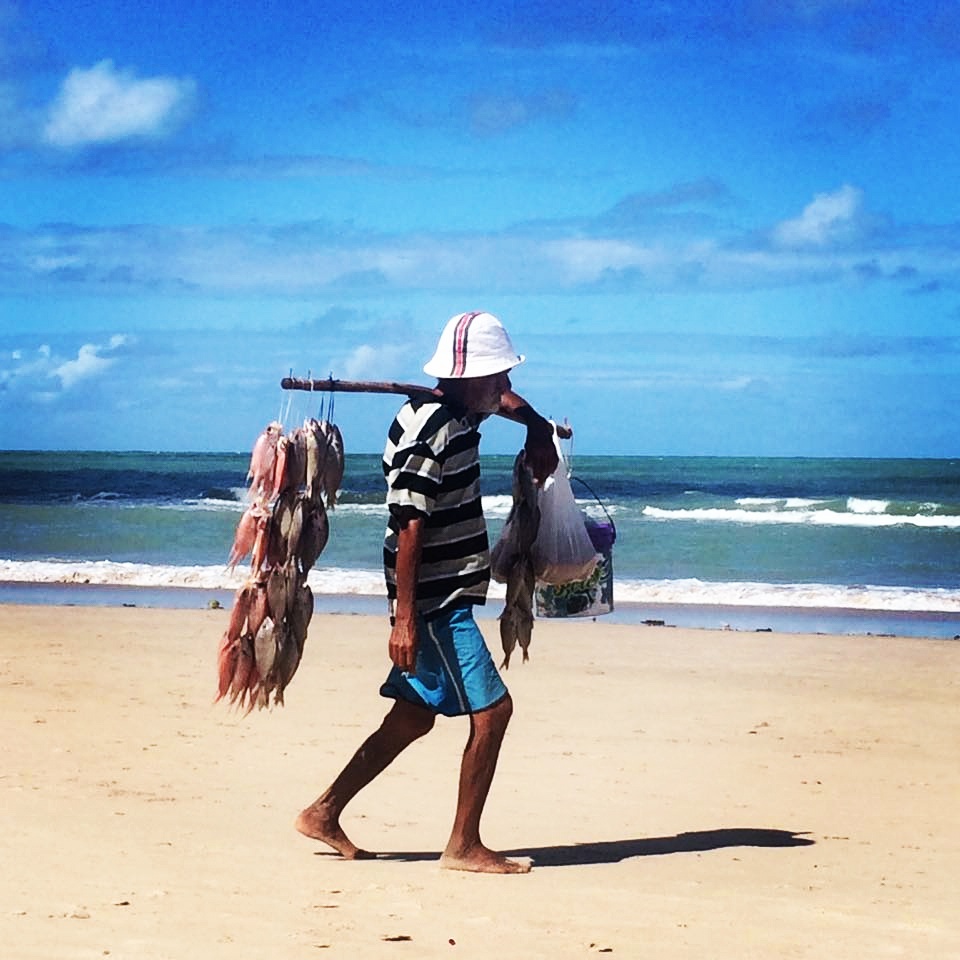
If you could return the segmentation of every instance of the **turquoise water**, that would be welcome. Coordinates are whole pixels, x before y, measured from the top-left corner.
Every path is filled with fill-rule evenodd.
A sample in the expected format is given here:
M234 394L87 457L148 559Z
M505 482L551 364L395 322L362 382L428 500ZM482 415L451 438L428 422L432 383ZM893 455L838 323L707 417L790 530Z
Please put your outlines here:
M614 567L617 597L622 602L907 610L960 615L960 460L901 460L579 457L572 461L573 488L586 513L615 525ZM183 570L191 567L200 586L221 575L243 505L248 454L0 452L0 581L143 583L159 587L183 583ZM348 455L341 502L331 517L331 539L318 570L322 592L376 595L380 589L380 550L385 521L383 480L377 455ZM493 540L509 511L512 457L483 457L484 504Z

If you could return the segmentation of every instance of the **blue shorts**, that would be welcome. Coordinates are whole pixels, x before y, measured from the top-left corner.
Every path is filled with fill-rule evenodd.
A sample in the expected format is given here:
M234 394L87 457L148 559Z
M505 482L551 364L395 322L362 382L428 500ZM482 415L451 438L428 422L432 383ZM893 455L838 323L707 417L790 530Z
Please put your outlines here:
M401 672L395 665L380 689L381 696L394 699L403 699L446 716L468 715L491 707L506 695L507 691L473 616L472 605L460 605L426 620L418 617L418 648L415 673Z

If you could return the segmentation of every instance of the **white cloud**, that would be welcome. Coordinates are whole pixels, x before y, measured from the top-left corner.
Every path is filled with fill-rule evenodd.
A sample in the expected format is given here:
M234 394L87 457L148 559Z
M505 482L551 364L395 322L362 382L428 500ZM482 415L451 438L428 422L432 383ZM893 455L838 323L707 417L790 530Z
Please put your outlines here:
M721 380L718 385L721 390L729 392L742 392L751 391L765 387L767 382L764 379L748 375L740 375L729 379Z
M159 77L137 79L130 71L118 71L111 60L103 60L89 69L75 68L70 71L51 109L44 133L47 142L57 147L72 147L86 144L116 141L134 137L154 137L163 135L177 119L193 96L194 84L189 78Z
M64 389L69 389L79 381L100 374L113 363L115 359L100 356L98 352L101 348L91 344L81 346L76 359L64 362L51 371L51 376L59 377Z
M32 393L34 385L50 375L50 347L44 344L32 352L22 349L15 349L9 354L13 365L0 368L0 392L15 389L24 389L28 392Z
M80 382L101 375L117 361L118 357L108 354L135 343L134 338L125 334L117 334L110 337L106 344L85 344L80 347L75 358L66 360L63 355L57 355L48 344L42 344L31 350L16 348L9 352L10 364L0 367L0 389L5 390L15 389L36 399L48 399L59 392L52 388L44 390L37 385L59 379L59 390L68 391Z
M849 238L855 229L862 206L862 191L848 184L831 193L819 193L805 208L799 217L784 221L775 227L773 233L775 241L782 246L793 247L823 246L835 241Z
M564 119L573 113L575 106L573 98L563 91L555 90L532 96L504 96L493 94L479 94L473 97L469 104L470 121L474 132L484 136L497 135L542 119Z
M352 351L344 360L343 373L343 379L353 379L368 376L376 369L377 359L381 354L383 350L378 350L372 346L364 344Z
M638 290L750 290L850 280L858 284L889 282L934 290L960 282L956 240L953 229L930 225L906 226L874 216L868 210L860 190L849 186L816 196L797 217L778 224L737 230L698 225L683 233L606 234L579 221L535 224L492 232L411 231L386 234L353 230L345 241L326 228L295 224L283 229L253 224L214 226L131 225L115 227L51 225L0 233L0 259L9 264L8 273L22 290L145 293L170 292L308 295L333 293L337 299L425 290L475 297L476 289L525 294L574 290L599 293Z

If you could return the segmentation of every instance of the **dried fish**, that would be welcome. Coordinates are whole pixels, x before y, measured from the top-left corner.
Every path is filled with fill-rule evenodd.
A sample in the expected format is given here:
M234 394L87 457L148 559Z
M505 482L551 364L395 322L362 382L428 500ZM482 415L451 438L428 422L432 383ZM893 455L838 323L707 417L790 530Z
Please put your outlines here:
M507 584L505 605L499 619L501 643L504 654L503 666L507 668L512 654L518 642L523 653L523 661L527 660L533 625L533 597L535 578L531 549L537 535L540 519L537 487L522 450L515 458L513 476L513 504L505 527L491 555L493 577Z
M325 499L328 509L334 509L344 473L344 447L341 433L337 425L328 420L309 419L304 425L303 431L307 438L307 456L306 485L307 495L316 502L322 495Z
M229 622L218 648L218 687L216 700L227 697L230 703L248 709L283 703L284 691L300 664L313 611L313 595L305 580L330 537L327 510L333 508L343 477L344 458L341 432L333 422L309 419L286 435L278 422L270 423L255 441L248 473L250 505L240 519L228 560L230 570L250 554L250 575L236 595Z
M329 535L329 522L325 507L321 501L306 501L304 506L305 512L297 556L301 570L305 576L309 573L320 554L326 545Z
M271 499L274 489L277 454L277 443L283 431L282 424L272 421L258 437L253 448L247 478L250 482L249 495L251 499Z

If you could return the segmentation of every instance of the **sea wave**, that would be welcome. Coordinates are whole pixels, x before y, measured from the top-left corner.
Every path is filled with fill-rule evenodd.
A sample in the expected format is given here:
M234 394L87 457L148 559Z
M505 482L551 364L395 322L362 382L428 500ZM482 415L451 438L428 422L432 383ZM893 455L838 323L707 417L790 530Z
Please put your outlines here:
M778 508L794 509L815 507L832 501L794 497L785 498L763 497L743 497L735 501L738 505L747 507Z
M879 500L850 497L847 502L847 509L852 513L870 515L885 514L890 507L890 501L886 500Z
M947 613L960 613L960 589L859 585L850 586L818 583L780 584L754 582L709 582L696 579L658 580L615 579L614 596L618 603L661 605L745 606L788 609L792 608ZM236 590L249 577L249 569L240 565L232 571L220 565L196 566L168 566L108 561L19 561L0 559L0 582L149 587L153 588L192 588L212 590ZM382 571L319 566L310 572L307 583L317 595L383 596L384 588ZM503 600L505 592L503 585L493 582L490 586L490 599Z
M164 510L226 512L240 514L249 506L250 501L242 494L236 499L228 499L213 497L188 498L172 502L155 503L154 505ZM384 500L380 499L375 502L361 502L345 500L338 501L335 508L335 515L350 516L382 517L386 521L387 507ZM500 495L483 496L482 503L485 516L494 519L506 519L512 505L512 497ZM132 504L141 508L144 503Z
M152 588L193 588L211 590L234 590L240 587L251 574L248 566L239 565L232 570L220 565L173 566L110 561L19 561L0 559L0 582L72 585L125 586ZM323 595L372 596L383 595L385 591L382 571L327 567L310 571L307 582L315 593ZM505 587L492 582L490 592L492 597L503 597Z
M643 508L642 515L652 520L669 521L689 521L750 524L799 524L871 528L910 525L927 528L960 529L960 514L936 512L941 508L936 504L926 504L922 513L920 505L915 505L912 512L900 512L896 506L887 501L871 501L852 498L839 508L834 501L795 501L758 499L737 501L742 508L708 507L680 509L662 508L648 505Z
M839 609L853 610L960 613L960 590L941 588L916 588L892 586L822 584L779 584L748 582L707 582L695 579L679 580L649 580L615 581L614 594L616 599L624 603L762 607L771 608Z
M192 509L201 511L224 512L239 513L247 506L235 499L208 497L184 500L178 503L157 504L162 509L168 510L185 509Z

